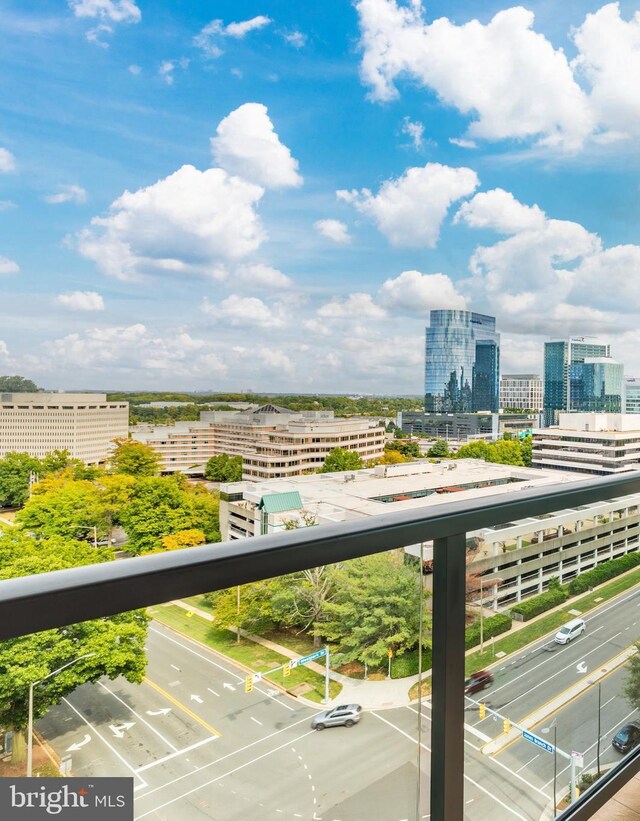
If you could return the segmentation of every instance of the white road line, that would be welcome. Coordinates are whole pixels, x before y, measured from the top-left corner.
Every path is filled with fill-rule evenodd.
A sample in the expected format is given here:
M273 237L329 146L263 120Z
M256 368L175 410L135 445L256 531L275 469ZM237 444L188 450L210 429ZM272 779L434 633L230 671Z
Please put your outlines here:
M273 754L290 745L290 740L281 745L225 773L199 785L176 797L140 815L136 816L136 821L150 815L154 814L168 806L187 797L188 796L205 788L210 785L230 776L243 769ZM315 730L310 730L297 738L297 741L316 732Z
M207 690L215 696L220 697L218 693L212 689L211 688L207 688Z
M250 719L259 725L262 726L262 722L260 721L256 718L252 716L251 715Z
M240 682L244 682L244 678L217 663L210 658L201 654L192 648L157 629L150 625L149 630L159 635L163 638L181 647L199 658L233 676ZM253 688L265 695L273 701L288 710L294 712L295 708L288 705L271 695L266 691L258 687ZM187 637L185 641L190 641Z
M416 738L407 733L399 727L395 725L375 712L371 711L370 714L374 716L403 735L415 744ZM422 741L419 745L430 753L431 749L426 745Z
M637 711L633 710L609 729L609 730L601 734L601 738L607 736L631 717ZM597 746L597 740L583 751L583 756L592 749ZM570 767L570 764L558 771L557 775L567 771ZM553 779L542 786L546 787L549 786L553 781ZM596 759L595 759L590 763L594 763ZM587 769L587 764L584 769Z
M549 676L534 686L531 686L524 692L504 704L500 705L502 710L511 705L521 698L529 694L540 687L546 684L554 678L569 669L575 666L575 662L573 662ZM611 641L621 635L620 631L605 642L602 643L592 650L582 655L582 659L599 650L609 641Z
M179 672L181 672L181 669L177 666L173 664L170 664L170 666L174 669Z
M477 737L485 744L492 740L491 737L478 730L472 725L465 723L464 728ZM427 721L432 721L431 717L426 715L423 713L418 713L417 709L411 705L404 705L409 709ZM474 747L474 749L480 749L474 745L469 745Z
M100 681L98 683L103 689L126 707L136 718L147 726L168 746L177 753L178 749L173 743L167 739L150 723L142 716L134 710L121 698Z
M524 784L530 789L536 791L546 798L549 798L543 791L542 789L536 787L520 775L518 774L496 758L492 756L485 757L487 762L491 762L508 772L511 776L516 778ZM464 742L475 750L479 749L465 738ZM411 705L408 705L408 709L417 712Z
M210 737L195 743L187 747L150 762L136 769L136 774L155 767L167 761L187 753L195 749L205 745L217 739L216 735Z
M135 768L110 744L91 722L88 721L84 716L67 698L63 697L62 700L69 708L73 710L86 725L91 728L96 735L115 755L141 782L140 787L148 786L147 782L140 776L136 772Z
M536 760L536 759L540 757L540 753L538 753L531 759L524 764L517 770L515 772L516 774L520 772L523 769L527 767Z
M603 704L601 705L601 709L603 708L613 701L617 698L617 696L613 696Z
M165 782L161 785L150 790L145 794L145 798L156 792L174 784L196 773L213 766L246 750L285 732L290 729L304 722L308 722L310 718L306 717L290 725L274 732L262 738L252 742L217 759L206 764L196 768L192 771ZM298 737L301 738L305 737L308 733ZM297 737L294 742L298 740Z

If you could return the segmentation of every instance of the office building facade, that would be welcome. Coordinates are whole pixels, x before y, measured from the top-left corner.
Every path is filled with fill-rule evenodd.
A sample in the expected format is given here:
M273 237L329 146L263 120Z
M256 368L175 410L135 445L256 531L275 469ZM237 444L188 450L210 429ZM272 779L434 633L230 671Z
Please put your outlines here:
M543 391L544 425L556 424L559 413L577 409L572 402L571 391L572 366L582 364L588 359L610 357L610 344L598 339L583 337L573 337L568 339L545 342L544 353L544 384Z
M430 314L430 324L426 331L425 362L425 413L468 413L476 411L498 412L499 406L500 336L496 331L494 317L463 310L432 310Z
M503 374L500 380L500 407L504 409L519 409L539 412L543 407L543 382L538 374Z
M586 358L583 363L572 365L570 369L571 387L571 409L583 413L593 412L602 413L623 413L623 395L624 391L623 382L623 365L609 358L601 357L599 358Z
M629 377L625 379L624 386L624 412L628 414L631 413L636 414L640 413L640 378L634 377Z
M4 457L8 452L18 452L41 458L55 450L67 450L72 456L88 465L94 465L106 463L113 448L114 439L128 437L129 410L127 402L120 401L114 402L107 401L106 394L90 393L0 393L0 457Z

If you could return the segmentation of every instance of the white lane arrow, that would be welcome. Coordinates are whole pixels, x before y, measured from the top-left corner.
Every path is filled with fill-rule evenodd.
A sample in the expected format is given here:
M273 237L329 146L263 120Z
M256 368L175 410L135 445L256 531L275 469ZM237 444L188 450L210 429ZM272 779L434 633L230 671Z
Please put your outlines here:
M194 694L191 694L190 697L191 700L201 704L203 703L203 699L198 695Z
M91 736L86 733L82 741L72 744L68 749L67 747L67 752L74 751L78 750L87 744L91 741Z
M583 661L578 664L576 668L579 673L586 673L588 668L587 669L587 664Z
M172 708L163 708L155 711L147 710L146 713L147 715L152 716L162 715L166 715L170 712Z
M125 722L119 726L109 725L110 730L112 731L115 737L120 738L124 738L124 731L131 729L135 724L135 722Z
M233 691L235 691L235 687L231 684L227 683L224 683L223 686L226 689Z

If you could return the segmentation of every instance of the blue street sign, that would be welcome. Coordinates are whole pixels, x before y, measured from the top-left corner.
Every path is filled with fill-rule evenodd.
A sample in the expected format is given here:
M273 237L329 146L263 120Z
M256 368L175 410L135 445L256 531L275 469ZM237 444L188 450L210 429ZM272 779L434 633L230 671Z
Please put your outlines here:
M325 656L327 652L326 647L320 650L301 658L296 661L298 665L306 663Z
M522 738L530 742L536 746L544 750L549 753L554 753L554 747L542 739L533 734L523 730L522 733Z

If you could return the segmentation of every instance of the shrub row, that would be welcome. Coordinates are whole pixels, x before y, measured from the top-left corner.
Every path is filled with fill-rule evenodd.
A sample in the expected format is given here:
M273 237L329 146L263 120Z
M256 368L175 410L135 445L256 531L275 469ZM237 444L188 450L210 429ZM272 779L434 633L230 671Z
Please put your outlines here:
M615 559L610 560L592 569L581 574L569 582L568 588L570 595L576 595L582 593L635 567L640 565L640 552L634 552Z
M511 613L519 614L524 622L565 602L569 594L566 587L557 587L530 599L520 602L511 608Z
M483 627L484 641L507 631L511 628L512 619L509 615L500 613L484 619ZM480 624L477 620L465 630L465 649L470 649L480 643Z

